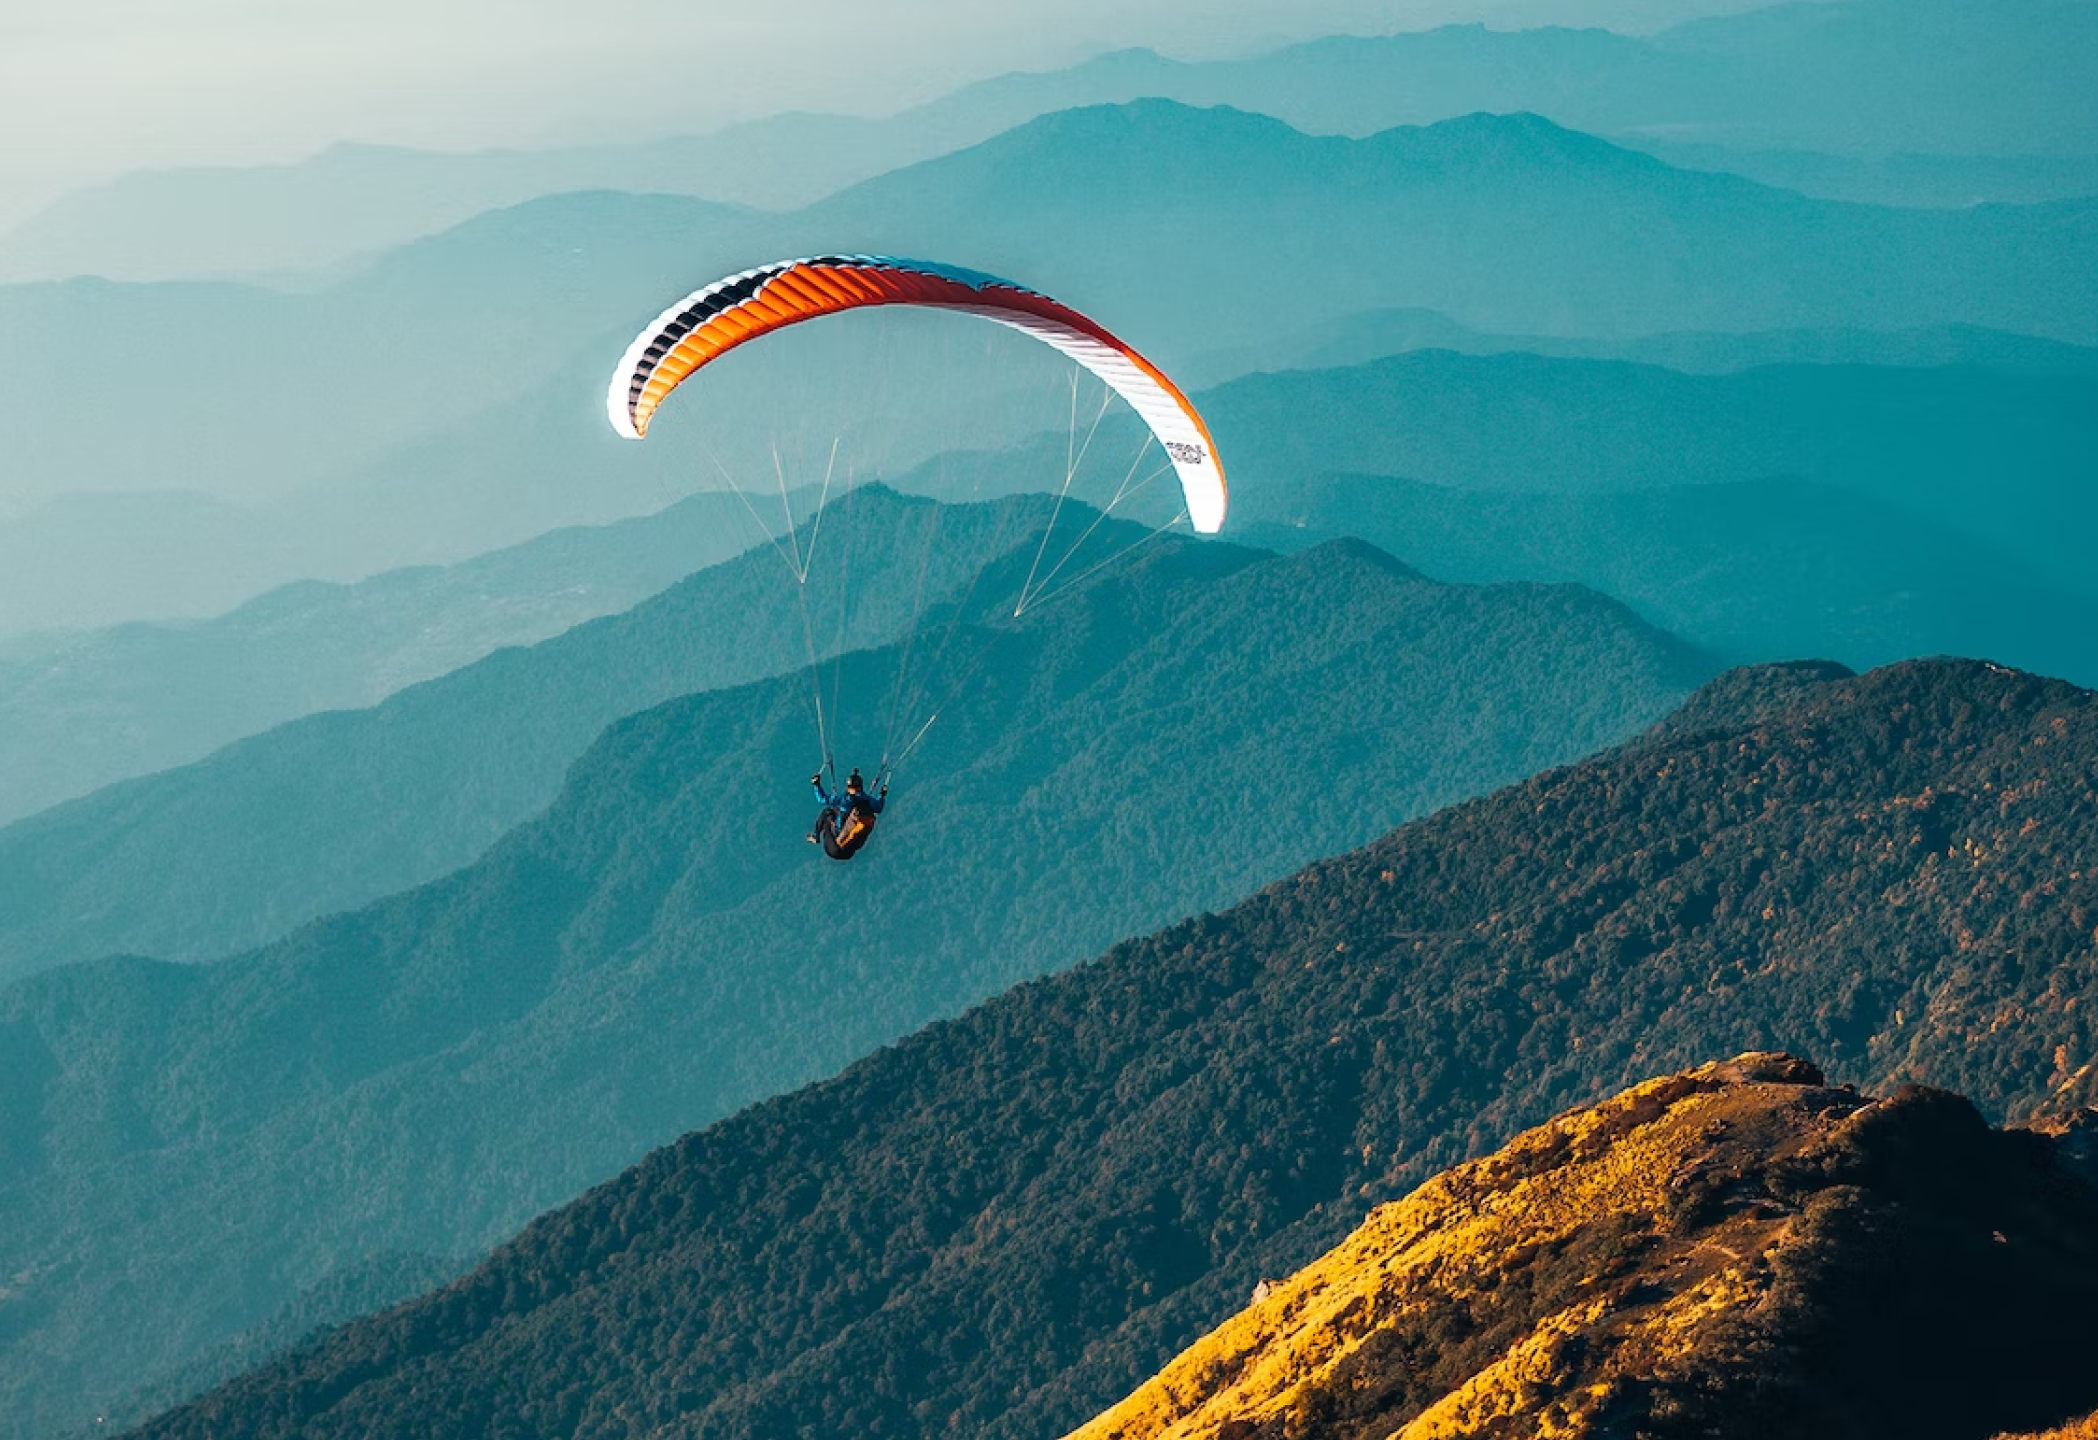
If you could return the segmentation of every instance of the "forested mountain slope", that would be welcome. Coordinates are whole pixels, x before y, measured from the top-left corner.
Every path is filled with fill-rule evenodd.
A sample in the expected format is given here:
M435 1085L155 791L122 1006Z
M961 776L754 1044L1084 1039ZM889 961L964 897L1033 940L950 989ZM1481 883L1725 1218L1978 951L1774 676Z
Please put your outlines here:
M1261 1275L1289 1274L1348 1235L1372 1206L1560 1111L1719 1053L1785 1047L1826 1057L1831 1076L1880 1091L1910 1079L1960 1089L1996 1119L2098 1099L2098 695L1975 663L1918 661L1855 678L1812 665L1730 673L1646 739L1409 825L1354 854L1317 865L1223 913L1190 920L925 1031L830 1080L689 1136L525 1231L453 1287L340 1332L147 1427L150 1436L390 1436L467 1425L526 1436L625 1426L660 1434L1058 1435L1130 1391L1241 1304Z
M1748 1055L1640 1084L1598 1106L1569 1112L1373 1213L1346 1241L1288 1280L1262 1287L1252 1304L1070 1440L1184 1440L1230 1434L1249 1440L1428 1440L1431 1436L1704 1437L1738 1440L1805 1434L1866 1440L1973 1440L2083 1412L2098 1394L2098 1192L2062 1167L2053 1140L2029 1131L1993 1132L1960 1096L1916 1086L1882 1099L1828 1086L1814 1066L1786 1055Z
M1356 845L1403 819L1613 742L1667 711L1710 667L1615 604L1580 588L1438 586L1355 541L1287 557L1165 537L1027 614L1005 633L958 628L938 686L952 696L903 773L870 848L843 867L803 844L816 749L807 675L682 698L616 723L571 770L558 800L467 869L225 962L187 967L127 958L66 966L0 990L1 1274L29 1276L0 1301L0 1410L22 1435L110 1404L374 1253L472 1254L683 1131L838 1068L930 1020L1179 916L1221 906L1318 856ZM853 654L837 675L840 763L873 763L901 648ZM1013 594L1035 549L1027 545L978 583L977 598ZM499 770L506 753L463 732L458 754ZM951 633L936 613L914 648L920 661ZM574 656L563 685L611 672ZM415 781L444 803L441 772Z
M623 613L586 623L532 647L508 649L362 710L316 714L235 743L192 765L110 786L0 830L0 978L120 950L201 961L268 940L317 915L363 903L462 866L556 795L565 770L608 722L675 695L805 670L808 655L886 642L911 626L922 580L932 602L1041 529L1051 502L1041 495L946 510L875 487L853 494L849 511L859 553L852 568L829 562L812 569L806 603L823 624L807 631L793 576L769 543L695 575ZM748 541L758 532L739 505L720 520Z
M17 645L0 663L0 825L117 780L189 763L232 741L315 711L368 707L404 687L454 670L504 646L535 643L602 615L623 611L699 569L727 560L763 537L735 497L715 494L689 498L654 515L596 528L559 530L520 546L453 565L389 572L349 586L302 582L259 597L227 614L203 622L137 623Z

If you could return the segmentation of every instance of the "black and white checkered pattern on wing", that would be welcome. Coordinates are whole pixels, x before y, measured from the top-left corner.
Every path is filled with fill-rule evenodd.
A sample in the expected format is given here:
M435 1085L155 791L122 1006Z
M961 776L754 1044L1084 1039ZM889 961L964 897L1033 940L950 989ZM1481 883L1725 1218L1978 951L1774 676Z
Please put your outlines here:
M627 390L629 415L638 404L658 365L684 338L716 316L747 301L778 276L804 266L844 269L911 272L947 278L980 291L995 289L1041 298L1040 293L993 275L956 266L877 255L824 255L773 264L732 276L694 294L674 316L662 324L636 359Z
M687 307L660 328L648 347L644 350L630 380L629 391L630 402L638 402L656 366L685 337L715 316L751 298L769 281L793 266L784 264L760 268L728 279L695 295Z

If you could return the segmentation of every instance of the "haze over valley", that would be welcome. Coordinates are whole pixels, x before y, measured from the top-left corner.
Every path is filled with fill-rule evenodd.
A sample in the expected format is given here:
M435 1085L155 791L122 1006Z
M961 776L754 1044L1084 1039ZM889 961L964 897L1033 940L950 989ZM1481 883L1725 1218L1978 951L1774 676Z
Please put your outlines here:
M993 11L914 0L727 14L645 5L620 27L575 5L120 11L94 1L0 29L0 132L0 211L0 1440L865 1436L1237 1440L1613 1435L2013 1440L2098 1427L2098 443L2098 0L1373 0Z

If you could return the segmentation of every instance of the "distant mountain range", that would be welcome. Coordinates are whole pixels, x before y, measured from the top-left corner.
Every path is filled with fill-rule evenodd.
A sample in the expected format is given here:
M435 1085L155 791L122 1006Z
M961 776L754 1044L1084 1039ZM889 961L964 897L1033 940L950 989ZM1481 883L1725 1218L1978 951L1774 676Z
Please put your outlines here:
M19 485L60 493L150 474L159 488L201 488L227 497L281 495L413 435L438 433L472 412L527 393L598 345L616 347L671 295L760 259L844 247L961 257L1093 308L1164 362L1381 306L1422 305L1492 330L1620 337L1665 330L1971 322L2072 339L2098 339L2098 305L2079 273L2090 218L2075 204L1938 214L1833 205L1663 165L1524 116L1474 117L1358 141L1310 136L1258 116L1151 102L1050 115L974 148L879 178L789 216L756 216L688 199L600 194L558 198L484 216L308 295L229 286L138 286L88 282L0 289L1 359ZM82 388L70 377L94 372L99 336L123 330L134 367ZM1320 273L1330 283L1307 289L1274 283L1287 273ZM501 365L461 363L470 354L502 354ZM207 467L196 434L218 440ZM91 406L102 425L74 425Z
M1458 343L1486 354L1413 353L1328 372L1252 376L1199 394L1233 466L1232 536L1283 550L1356 534L1440 579L1577 581L1629 602L1657 624L1735 663L1817 654L1863 667L1928 653L1978 655L2085 684L2098 680L2098 599L2081 537L2098 526L2088 475L2098 460L2098 352L1987 332L1941 330L1882 336L1819 332L1565 343L1567 349L1623 350L1714 373L1495 352L1535 338L1481 335L1417 312L1387 312L1306 336L1305 359L1411 344ZM663 523L595 531L605 573L635 566L598 599L568 592L569 538L451 571L383 577L353 591L303 587L204 626L133 626L65 644L0 652L0 732L14 757L0 782L0 818L10 819L110 780L188 761L288 716L363 703L472 656L470 644L415 607L498 570L507 594L533 582L562 593L528 616L540 632L661 584L757 534L740 501L714 495L666 513ZM513 517L529 515L533 495L559 498L599 437L595 414L536 424L546 396L518 403L512 423L483 425L450 459L413 448L371 473L370 485L406 491L427 468L478 469L491 510L511 491ZM1005 453L946 455L903 478L909 488L949 495L1051 486L1064 469L1065 434ZM422 670L364 658L392 622L409 627ZM93 532L73 547L36 537L46 565L79 571L102 548ZM1862 353L1913 363L1912 368L1761 364L1771 358ZM195 539L165 523L145 537L180 558ZM1111 417L1098 453L1135 453L1135 440ZM1411 478L1350 478L1319 469L1320 459ZM355 614L354 628L312 647L301 636ZM121 941L161 953L191 953L165 936ZM343 525L302 519L293 528L332 538Z
M1480 1433L1696 1435L1751 1440L1782 1434L1958 1440L2054 1421L2098 1404L2098 1375L2084 1361L2098 1344L2098 1189L2077 1180L2050 1138L2030 1131L1993 1132L1960 1096L1912 1086L1886 1098L1828 1086L1813 1065L1784 1055L1748 1055L1640 1084L1600 1105L1567 1113L1375 1212L1343 1243L1288 1280L1262 1283L1251 1304L1069 1440L1194 1440L1195 1436L1426 1437Z
M1733 347L1721 337L1658 337L1649 348L1719 372L1695 375L1649 365L1500 353L1415 352L1337 370L1251 375L1199 395L1232 474L1231 536L1282 550L1345 534L1365 538L1439 579L1577 581L1629 602L1658 624L1735 663L1820 655L1863 667L1926 654L1980 655L2083 683L2098 681L2098 583L2083 537L2098 532L2098 495L2086 481L2098 462L2098 385L2072 350L2025 373L2015 344L1946 334L1910 336L1917 359L1953 343L1997 354L2011 369L1781 365L1725 374L1739 359L1846 343L1844 336L1764 336ZM995 489L1002 477L1061 464L1062 437L1040 438L1034 456L952 457L899 483L933 493ZM1443 326L1389 316L1385 337L1439 339ZM1320 472L1321 461L1379 475Z
M904 469L962 446L1016 443L1065 420L1071 367L1046 347L995 327L953 317L889 313L871 321L786 333L726 360L675 408L650 444L622 442L606 426L603 385L626 336L611 336L504 400L477 399L427 433L391 434L383 424L333 451L292 446L277 455L280 466L327 470L283 493L234 503L194 489L71 495L0 523L0 632L97 628L128 620L213 617L277 585L306 578L349 583L389 569L458 562L568 526L599 526L661 510L695 491L720 492L728 474L747 490L772 491L777 451L789 487L820 487L833 441L839 443L838 479ZM202 445L212 405L196 415L190 441ZM233 429L218 437L231 450L257 441Z
M1386 36L1336 36L1242 60L1183 64L1144 50L1116 51L1062 71L1001 76L890 118L789 114L702 135L586 149L453 155L342 145L293 166L141 173L73 195L0 237L0 277L18 280L98 274L127 279L207 278L333 266L446 228L479 212L566 190L615 189L679 193L779 210L805 205L854 182L962 149L1054 110L1155 98L1260 111L1312 132L1360 135L1482 111L1541 113L1563 125L1655 146L1664 157L1835 198L1904 204L2053 199L2098 191L2098 26L2084 5L2002 0L1985 7L1948 0L1853 0L1701 21L1646 38L1575 29L1488 30L1477 24Z
M925 1030L820 1084L695 1132L531 1226L453 1286L330 1334L148 1427L145 1435L354 1436L465 1428L590 1432L616 1425L670 1435L955 1433L1045 1440L1088 1420L1243 1306L1261 1278L1287 1276L1346 1238L1374 1206L1560 1112L1716 1054L1781 1046L1825 1056L1830 1076L1881 1093L1907 1080L1960 1089L1996 1120L2065 1111L2098 1100L2098 959L2089 930L2098 902L2098 695L1977 663L1916 663L1854 677L1808 665L1731 672L1640 741L1401 828L1383 840ZM1951 1156L2031 1152L1985 1132L1959 1103L1925 1098L1884 1105L1825 1154L1834 1171L1877 1187L1964 1173L1985 1216L2022 1180ZM114 1034L88 995L132 970L79 968L8 992L18 1034ZM450 1145L416 1144L426 1201L456 1215L482 1193L449 1166ZM376 1106L338 1117L312 1149L398 1138L413 1111ZM2033 1273L1979 1228L1949 1252L1980 1274ZM1724 1169L1683 1177L1696 1225L1729 1214ZM563 1034L587 1049L611 1010L578 1005ZM610 1046L572 1072L608 1097ZM202 1118L225 1102L175 1099L161 1081L140 1088ZM908 980L860 946L870 986ZM150 982L212 985L210 968ZM273 1010L255 1012L256 1035L282 1032ZM836 954L834 926L808 954Z
M1578 588L1437 586L1357 542L1287 558L1164 537L1018 622L1001 638L935 614L915 655L951 632L964 666L865 854L837 867L803 843L815 751L806 674L688 697L618 722L572 767L553 805L462 871L213 965L114 959L64 967L0 990L1 1273L23 1277L0 1303L0 1434L39 1435L133 1396L374 1255L470 1255L682 1131L838 1068L924 1023L1172 918L1209 909L1407 818L1622 738L1669 709L1709 667L1614 603ZM51 889L49 943L79 945L83 917L129 904L133 928L251 930L293 880L372 877L382 848L409 850L480 795L483 775L530 767L623 670L729 598L736 565L688 580L623 620L595 622L546 648L494 659L481 679L405 693L351 727L305 721L296 741L236 747L172 791L148 781L120 812L46 840L11 829L7 912L33 883ZM843 697L839 760L873 761L900 650L855 653L831 682ZM731 635L758 649L765 610L738 596L719 631L683 642L700 657ZM390 795L406 795L372 840L341 838L342 821ZM1018 545L977 597L1015 589L1034 547ZM342 777L312 801L292 787L314 770ZM505 711L551 711L532 729Z
M93 280L0 288L0 375L8 444L9 488L0 503L16 514L40 499L85 491L196 490L230 501L283 497L353 462L418 437L453 431L492 405L526 394L595 343L617 356L625 310L602 309L607 285L616 292L635 245L676 248L648 217L688 226L733 227L742 213L688 199L623 197L595 235L582 214L570 214L558 237L524 214L471 222L447 239L409 246L340 284L297 295L238 285L125 285ZM641 295L674 293L687 268L628 280L633 308L644 308ZM125 336L125 366L105 365L107 338Z
M134 623L107 630L18 641L12 656L0 655L0 824L118 780L194 761L222 745L317 711L368 707L400 689L462 667L501 647L536 643L598 616L623 611L683 577L765 541L766 532L735 497L715 494L690 498L651 516L599 528L558 530L520 546L454 565L394 571L350 586L301 582L264 595L221 617L193 623Z
M2079 541L2098 521L2084 477L2098 458L2098 383L2083 374L2084 351L1974 333L1928 332L1889 342L1919 361L1948 353L1993 356L2007 371L1793 367L1694 377L1645 365L1421 352L1336 371L1249 377L1200 396L1232 459L1235 501L1230 533L1279 549L1356 534L1444 579L1578 581L1630 602L1658 624L1736 662L1818 653L1861 666L1932 652L1980 655L2081 682L2098 679L2091 574ZM48 655L0 657L0 684L21 760L9 767L17 814L118 775L190 760L213 744L265 729L272 704L308 710L370 701L356 687L314 690L318 667L359 665L360 641L341 635L295 666L282 664L283 644L303 644L282 605L339 595L341 605L371 605L380 594L429 596L427 571L352 591L305 590L195 630L134 627ZM757 533L738 502L714 496L669 513L681 534L642 526L604 531L605 546L647 545L631 556L640 590ZM907 478L915 489L994 490L1062 470L1061 435L1036 454L947 457ZM1636 347L1711 366L1852 343L1839 334L1750 337L1660 337ZM520 416L515 446L485 454L494 482L529 490L535 463L557 476L581 460L562 447L584 424L537 432ZM1312 470L1319 457L1392 467L1419 479L1347 479ZM1380 331L1390 343L1449 338L1447 325L1392 315ZM109 934L96 942L191 954L176 937ZM472 832L476 846L530 809L527 804ZM426 652L430 670L460 654L446 643ZM436 845L448 863L463 863L473 849ZM556 558L568 540L518 553ZM419 630L429 617L386 609ZM646 691L626 709L673 692ZM529 794L550 795L551 771Z
M1820 202L1721 175L1679 170L1532 115L1477 115L1355 139L1305 134L1261 115L1146 101L1051 114L975 147L847 189L787 218L798 235L857 235L868 247L914 254L940 245L1117 317L1130 335L1152 335L1163 360L1377 307L1425 306L1482 329L1616 337L1683 329L1739 330L1815 326L1889 328L1962 321L2085 343L2098 336L2098 298L2075 267L2088 250L2098 200L1919 212Z
M1385 477L1314 478L1290 489L1241 497L1237 535L1244 542L1292 551L1345 533L1400 552L1431 576L1472 584L1526 580L1582 583L1623 600L1657 624L1734 663L1817 654L1864 667L1921 655L1975 655L2086 685L2098 685L2098 600L2036 575L2030 557L1982 543L1848 490L1793 480L1739 481L1591 495L1470 491Z
M1810 329L1742 332L1681 332L1619 338L1495 334L1463 326L1434 310L1401 308L1354 313L1189 361L1176 377L1195 387L1208 388L1257 373L1351 367L1418 350L1448 350L1469 355L1524 353L1555 358L1627 361L1695 374L1726 374L1779 365L1906 367L1972 366L2021 375L2098 377L2098 349L1961 324L1899 330Z
M1779 365L1734 375L1687 375L1660 367L1506 354L1474 357L1422 351L1340 370L1249 377L1204 394L1204 405L1242 494L1287 508L1295 486L1275 480L1340 470L1393 475L1465 490L1571 495L1780 480L1836 488L1980 544L1989 555L2011 556L2052 587L2098 599L2098 576L2084 539L2098 532L2098 490L2087 482L2098 459L2098 378L2080 375L2020 376L1963 367L1914 369Z
M1991 203L2034 203L2098 193L2098 155L1935 155L1909 151L1861 157L1792 150L1754 150L1723 145L1675 142L1662 135L1618 135L1613 139L1681 168L1718 171L1815 197L1881 205L1954 208Z
M1055 488L1063 462L1024 447L1065 416L1064 380L1031 342L965 337L952 323L921 330L885 319L858 359L842 360L825 334L779 337L779 363L716 375L656 445L617 447L604 432L593 366L577 365L445 435L404 442L278 504L236 505L195 494L77 496L0 527L0 613L19 625L86 627L165 613L215 615L286 576L453 561L480 536L505 545L568 523L605 524L629 510L655 510L696 485L720 484L707 441L695 456L691 437L724 417L761 413L831 424L865 420L871 407L818 397L793 372L812 355L790 343L803 337L822 347L811 368L842 381L873 371L890 394L914 397L887 410L893 430L853 433L847 453L874 451L893 475L957 466L962 450L1004 446L1020 453L996 460L998 488ZM1180 371L1207 411L1266 404L1264 384L1220 398L1216 385L1257 372L1350 367L1420 349L1626 360L1698 374L1728 374L1775 365L1986 368L2000 373L1962 394L1944 379L1826 375L1833 395L1859 383L1884 383L1885 397L1848 418L1817 402L1818 423L1768 413L1777 397L1740 386L1695 386L1642 398L1654 433L1685 445L1714 408L1755 422L1728 473L1758 477L1800 466L1827 479L1846 480L1851 462L1826 448L1832 430L1859 429L1934 474L1999 474L2078 467L2075 412L2084 401L2071 380L2098 378L2098 350L1963 326L1904 331L1684 332L1614 341L1500 335L1467 329L1431 311L1395 310L1356 315L1197 358ZM1472 447L1481 405L1538 402L1563 412L1582 397L1526 395L1528 368L1512 360L1504 371L1450 371L1442 381L1484 387L1460 402L1427 381L1397 408L1406 425L1368 428L1382 449L1360 443L1345 415L1322 403L1308 408L1277 448L1294 447L1290 463L1315 464L1322 445L1365 470L1417 463L1424 447L1461 456ZM1967 415L1989 442L1980 447L1916 445L1902 406L1921 406L1938 426ZM795 482L819 483L824 468L807 435L789 457ZM740 484L769 486L770 459L739 454ZM1362 376L1302 381L1347 402ZM971 364L1008 377L987 388L959 380ZM1559 386L1581 391L1580 371L1544 369ZM1503 487L1516 478L1477 468L1476 484ZM1608 415L1574 414L1566 424L1608 425ZM1623 370L1620 383L1641 390L1645 372ZM777 385L792 403L765 402L764 390ZM1794 377L1797 389L1814 388L1813 374ZM1797 447L1772 454L1774 435Z
M565 525L654 510L714 476L696 432L737 473L769 473L774 446L817 456L842 432L859 473L894 470L954 447L998 447L1042 427L1055 377L1016 337L993 355L952 328L896 331L889 320L841 321L734 356L650 445L622 445L598 419L603 373L631 328L692 284L780 254L837 248L939 253L1021 278L1099 314L1164 365L1250 347L1368 310L1431 307L1476 330L1615 338L1676 331L1986 325L2080 342L2098 338L2098 285L2088 264L2098 202L1921 213L1815 202L1727 177L1681 171L1527 117L1476 117L1359 140L1311 137L1257 116L1152 103L1052 115L970 150L879 178L790 216L755 216L672 196L571 195L483 217L314 294L80 282L0 289L0 432L10 436L9 614L0 625L17 630L218 611L292 577L353 578L402 564L452 561ZM132 542L127 566L92 565L98 526L153 534L179 525L124 525L111 502L67 525L27 513L52 497L140 486L217 496L184 544L251 535L202 578L183 547ZM132 362L114 373L99 365L101 337L121 330ZM227 500L273 502L272 514L222 514ZM1331 454L1313 468L1395 469ZM105 593L122 585L129 610L111 613ZM869 400L867 380L909 404Z

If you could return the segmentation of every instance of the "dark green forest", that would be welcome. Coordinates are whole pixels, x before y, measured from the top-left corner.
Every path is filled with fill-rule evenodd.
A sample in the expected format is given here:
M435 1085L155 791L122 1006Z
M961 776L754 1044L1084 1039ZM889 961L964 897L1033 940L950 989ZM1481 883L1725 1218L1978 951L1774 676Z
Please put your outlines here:
M1375 1203L1557 1111L1713 1055L1780 1048L1825 1057L1831 1077L1879 1091L1912 1080L1960 1089L1994 1117L2016 1119L2098 1099L2098 695L1976 662L1910 662L1862 676L1805 664L1729 673L1642 740L1413 823L1353 853L936 1025L820 1083L689 1136L532 1226L448 1289L352 1325L144 1428L153 1437L569 1434L1054 1436L1125 1393L1270 1275L1286 1273L1335 1242Z
M807 674L682 698L615 723L572 769L554 805L464 870L222 963L191 967L123 957L57 968L0 992L1 1273L29 1275L0 1302L0 1415L113 1403L376 1252L471 1256L683 1131L839 1069L878 1046L1030 977L1080 962L1121 938L1211 908L1432 809L1611 744L1655 721L1710 673L1709 661L1578 586L1440 586L1353 540L1288 557L1165 536L1000 632L976 608L929 614L919 658L956 638L942 672L954 699L905 769L873 845L851 866L830 865L805 844L815 743ZM472 777L509 762L502 736L388 730L383 706L362 733L421 789L397 807L410 817L474 799ZM820 679L847 697L839 760L872 763L902 648L854 653ZM1033 547L1024 545L978 584L971 606L1015 593ZM457 790L423 767L448 754L469 768ZM274 765L237 793L265 804ZM495 673L531 676L532 651ZM733 641L725 622L694 647ZM1110 523L1091 544L1126 544Z

